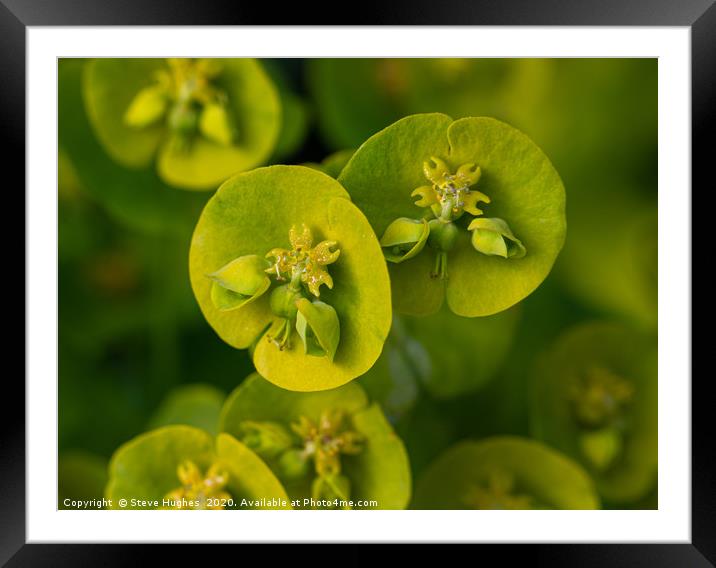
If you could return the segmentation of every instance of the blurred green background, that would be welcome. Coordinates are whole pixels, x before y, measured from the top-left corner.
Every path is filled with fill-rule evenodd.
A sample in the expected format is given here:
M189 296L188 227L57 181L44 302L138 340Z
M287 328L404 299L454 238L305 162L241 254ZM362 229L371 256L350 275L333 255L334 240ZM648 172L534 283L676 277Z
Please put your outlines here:
M441 111L454 117L491 116L508 122L530 136L552 160L567 188L567 242L550 276L531 296L503 315L476 321L439 313L429 325L414 318L397 317L383 356L367 376L358 379L382 404L408 448L415 478L434 458L456 441L505 434L533 437L531 393L536 361L575 326L597 321L615 322L655 347L657 316L657 61L653 59L312 59L261 61L279 89L284 110L283 134L271 163L318 163L336 151L355 149L369 136L406 114ZM208 415L216 411L222 398L254 370L248 354L225 345L204 320L190 290L187 263L191 232L202 206L214 192L188 192L164 186L152 173L127 171L108 159L88 123L82 99L82 75L86 60L59 60L60 149L58 178L59 268L59 415L60 493L95 495L102 484L102 465L119 445L155 424L171 422L179 386L200 383L213 388L201 391ZM654 483L628 506L655 506Z

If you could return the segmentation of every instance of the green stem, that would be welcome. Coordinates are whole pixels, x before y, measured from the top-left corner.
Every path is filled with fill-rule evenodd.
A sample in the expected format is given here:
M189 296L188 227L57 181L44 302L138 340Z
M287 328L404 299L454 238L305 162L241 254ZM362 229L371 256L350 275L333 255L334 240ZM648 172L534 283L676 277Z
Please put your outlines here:
M434 278L446 279L448 277L447 268L447 252L443 251L438 251L436 256L434 268L433 272L431 273L431 277Z

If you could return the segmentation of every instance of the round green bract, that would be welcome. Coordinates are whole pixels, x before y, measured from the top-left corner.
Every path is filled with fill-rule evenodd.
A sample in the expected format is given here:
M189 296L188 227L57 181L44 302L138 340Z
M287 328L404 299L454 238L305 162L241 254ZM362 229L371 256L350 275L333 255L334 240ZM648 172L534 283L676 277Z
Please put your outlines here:
M569 458L540 443L518 437L505 436L486 439L482 441L468 441L459 443L446 451L431 464L416 485L416 493L412 508L419 509L471 509L465 499L471 489L486 484L494 471L503 472L513 478L516 491L529 495L546 508L557 509L598 509L600 505L593 483L584 470Z
M127 126L124 121L125 114L135 96L143 89L153 85L155 71L166 68L166 61L162 59L128 58L106 58L93 60L88 64L84 78L84 95L90 120L101 143L112 158L126 167L139 169L148 167L156 157L158 174L167 183L178 188L202 190L211 189L235 173L248 170L266 161L275 146L281 126L281 110L278 93L259 63L252 59L221 59L222 71L212 83L226 93L230 111L237 125L238 139L233 145L225 146L209 141L199 135L194 138L188 153L178 153L170 149L168 133L164 119L146 128L137 129Z
M535 436L584 464L595 480L599 492L606 501L619 504L634 502L646 495L656 482L658 433L657 428L657 372L656 345L652 345L648 339L618 324L599 322L581 325L569 331L539 360L535 374L531 413L531 425ZM580 448L580 433L584 431L576 424L568 395L574 380L584 371L594 367L603 368L624 378L635 386L635 396L627 411L627 426L624 435L621 452L606 471L599 471L586 460Z
M253 358L257 371L268 380L288 390L313 391L337 387L366 372L379 356L391 324L390 284L381 249L366 218L351 202L341 185L325 174L302 166L273 166L241 174L224 183L207 204L196 227L190 252L190 275L194 293L206 319L222 339L236 348L246 348L255 343ZM207 276L236 258L251 254L264 255L275 247L290 248L288 237L290 228L305 223L312 231L315 244L323 240L338 241L339 259L327 267L334 281L334 288L321 287L320 300L336 309L340 325L340 342L333 360L305 354L298 333L293 328L290 348L281 351L263 336L269 326L276 319L269 307L270 292L236 310L221 313L210 299L211 281Z
M480 254L473 248L468 231L461 227L455 248L448 253L448 278L444 280L429 277L435 260L428 248L411 260L389 266L395 310L415 316L437 312L446 296L449 308L456 314L470 317L491 315L508 308L528 296L547 276L564 242L566 229L564 188L558 174L542 151L525 135L508 125L491 118L466 118L453 121L449 116L437 113L410 116L400 120L367 140L357 151L341 173L339 180L370 221L377 235L381 235L392 221L400 217L419 218L423 213L410 195L415 188L426 184L422 164L433 156L446 160L452 171L464 163L475 163L482 169L482 177L474 188L490 196L491 202L484 206L485 217L503 218L527 250L525 257L507 259Z
M152 506L131 506L131 499L161 502L168 493L181 486L177 473L177 467L186 460L190 460L204 473L216 460L225 467L230 475L226 489L232 496L237 505L243 498L254 501L264 498L289 501L282 485L262 460L245 446L228 434L219 434L215 441L206 431L188 426L164 426L139 436L120 447L111 458L109 469L110 478L104 495L113 502L111 508L120 510L119 499L125 499L130 503L126 508L156 508Z
M404 509L409 501L411 490L411 481L408 457L402 442L395 433L378 406L369 402L362 388L353 383L328 391L309 393L292 392L277 387L255 374L246 379L228 398L221 415L220 430L237 437L241 435L240 424L245 421L270 421L277 422L288 428L303 415L317 423L324 410L340 410L350 417L352 428L365 437L363 450L357 455L342 456L343 472L351 481L351 500L366 499L378 500L378 509ZM303 483L287 485L287 489L292 498L310 497L310 479Z

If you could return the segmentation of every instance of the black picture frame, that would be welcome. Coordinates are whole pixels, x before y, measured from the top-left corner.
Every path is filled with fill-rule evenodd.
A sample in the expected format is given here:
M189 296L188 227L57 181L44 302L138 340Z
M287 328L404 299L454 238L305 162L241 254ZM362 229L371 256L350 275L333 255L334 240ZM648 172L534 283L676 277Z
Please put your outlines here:
M713 110L716 106L716 7L713 0L568 0L434 1L405 0L379 3L363 2L352 25L422 25L689 26L692 40L692 186L703 185L703 192L714 186L705 180L713 159L708 138L714 130ZM0 107L5 191L18 197L25 184L25 42L27 26L110 25L245 25L318 23L304 3L280 8L238 1L148 0L51 0L0 0ZM491 551L499 553L501 564L523 558L532 563L574 566L711 566L716 565L716 491L712 490L715 476L711 433L711 399L707 394L708 374L696 375L692 383L692 539L690 544L673 544L493 545ZM7 372L3 383L0 438L0 564L11 566L141 565L147 547L114 545L27 545L25 535L25 390L18 373ZM345 556L355 563L370 559L374 552L355 546L355 552ZM188 559L186 548L167 547L162 560L171 562L173 554ZM8 241L17 242L17 232L6 231ZM330 25L343 25L333 13ZM675 380L686 380L690 377L670 377Z

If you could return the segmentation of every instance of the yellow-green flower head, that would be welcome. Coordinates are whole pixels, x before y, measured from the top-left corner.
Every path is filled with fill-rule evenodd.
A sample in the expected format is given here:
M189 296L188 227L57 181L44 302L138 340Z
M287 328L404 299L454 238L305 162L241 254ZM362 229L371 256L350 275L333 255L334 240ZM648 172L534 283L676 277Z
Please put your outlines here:
M343 412L336 410L327 410L322 413L317 423L302 415L297 422L291 425L292 429L303 441L305 454L314 459L316 473L320 476L330 476L337 475L341 470L340 454L355 455L362 451L363 436L354 431L349 429L345 423L345 416Z
M231 145L235 138L235 126L227 110L227 97L224 91L216 87L213 82L221 73L221 65L218 61L209 59L187 59L169 58L167 62L167 68L155 72L155 83L139 91L128 107L124 117L125 125L139 129L148 127L162 119L166 119L176 148L181 150L185 149L197 131L207 139L225 146Z
M601 427L616 419L633 398L634 388L632 384L620 376L603 367L595 367L587 371L578 383L574 385L570 393L574 411L577 419L582 425L589 427Z
M231 499L231 495L222 489L228 484L228 472L218 464L212 465L204 476L194 462L187 460L177 466L177 475L182 486L166 494L165 499L171 501L169 508L176 509L225 509L222 500Z
M339 249L331 250L339 244L335 241L323 241L312 248L313 238L311 231L306 225L302 223L300 231L293 225L289 232L289 239L292 249L274 248L265 257L274 259L272 266L266 269L267 273L275 275L278 280L288 280L295 284L299 281L307 287L310 293L316 297L320 297L320 285L325 284L329 289L333 288L333 281L329 273L324 267L335 262L341 253Z
M449 220L457 218L465 211L473 215L481 215L483 211L476 207L478 202L490 203L490 198L482 192L469 189L478 182L481 176L481 169L473 163L467 163L460 166L455 173L451 173L449 168L444 161L433 156L423 164L423 170L426 177L432 184L419 187L412 192L411 197L420 196L419 200L414 203L421 207L431 207L436 216Z

